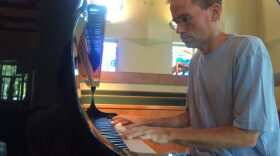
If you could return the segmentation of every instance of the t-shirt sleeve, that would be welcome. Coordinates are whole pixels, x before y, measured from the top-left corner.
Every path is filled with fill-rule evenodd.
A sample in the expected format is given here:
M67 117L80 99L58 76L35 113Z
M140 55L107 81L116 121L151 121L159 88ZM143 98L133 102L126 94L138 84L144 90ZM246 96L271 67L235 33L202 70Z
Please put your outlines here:
M234 122L234 126L244 129L250 130L263 131L270 131L276 129L275 124L277 117L275 115L277 111L274 95L274 87L273 72L270 58L267 50L260 39L254 39L249 39L245 41L241 44L239 48L242 49L237 64L234 75L235 76L234 89Z

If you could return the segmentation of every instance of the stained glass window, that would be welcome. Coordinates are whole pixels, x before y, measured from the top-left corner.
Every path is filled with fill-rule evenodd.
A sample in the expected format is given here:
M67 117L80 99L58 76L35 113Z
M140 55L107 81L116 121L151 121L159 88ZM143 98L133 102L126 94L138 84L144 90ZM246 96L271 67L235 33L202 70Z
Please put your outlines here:
M189 48L184 45L184 43L179 42L175 42L173 43L172 52L172 74L175 75L188 75L189 73L189 69L188 69L190 61L193 55L196 51L196 49L194 48Z
M104 44L103 52L102 65L102 71L116 72L114 71L116 71L116 67L117 49L118 43L115 41L105 41Z

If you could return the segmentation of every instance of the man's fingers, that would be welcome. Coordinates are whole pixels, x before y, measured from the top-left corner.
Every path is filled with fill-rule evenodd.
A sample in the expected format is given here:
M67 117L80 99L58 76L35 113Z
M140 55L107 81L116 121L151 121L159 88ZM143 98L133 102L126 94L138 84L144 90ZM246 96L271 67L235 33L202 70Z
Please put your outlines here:
M111 119L113 120L117 120L124 119L124 117L120 116L116 116Z
M124 120L123 120L119 122L121 123L121 124L125 126L125 125L129 125L134 123L132 121Z
M145 134L139 137L141 138L139 139L144 140L151 140L151 138L152 136L148 134Z
M113 117L112 120L112 124L115 125L119 123L121 123L123 125L128 125L134 123L132 121L124 117L120 116L115 116L117 117Z
M127 128L129 126L126 126L127 130L126 128L127 131L124 133L123 134L124 137L128 139L139 139L141 135L142 136L143 136L145 131L147 128L148 127L143 126L141 127Z
M144 131L135 131L131 133L125 135L125 138L130 139L136 139L140 138L140 136L144 135L143 132Z
M122 125L126 125L133 124L133 122L129 120L123 119L115 119L117 120L113 120L112 123L113 125L117 125L115 124L121 123Z

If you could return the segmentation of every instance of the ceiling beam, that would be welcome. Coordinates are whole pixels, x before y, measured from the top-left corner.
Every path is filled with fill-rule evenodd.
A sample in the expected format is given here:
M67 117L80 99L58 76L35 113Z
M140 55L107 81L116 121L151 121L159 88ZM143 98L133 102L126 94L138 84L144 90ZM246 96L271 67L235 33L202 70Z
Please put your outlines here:
M2 22L5 21L13 22L22 23L38 23L38 19L35 18L23 17L8 16L6 15L0 15L0 19Z
M30 5L32 4L22 3L9 2L5 1L0 1L0 7L9 8L24 9L30 10L34 10L38 9L38 6Z
M20 32L34 32L35 33L39 31L37 29L25 28L14 28L8 27L0 26L0 31L5 31Z
M38 7L39 6L39 2L38 1L30 0L25 0L25 1L34 6Z

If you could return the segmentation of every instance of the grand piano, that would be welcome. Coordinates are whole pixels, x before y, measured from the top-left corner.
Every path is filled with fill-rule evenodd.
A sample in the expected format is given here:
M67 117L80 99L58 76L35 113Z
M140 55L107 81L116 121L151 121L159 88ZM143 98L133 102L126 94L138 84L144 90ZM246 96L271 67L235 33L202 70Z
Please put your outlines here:
M106 22L106 8L102 6L90 5L84 0L42 0L38 2L39 6L38 39L38 49L32 57L33 64L30 67L27 85L27 91L28 95L23 100L19 99L18 102L24 102L26 106L21 116L18 115L18 110L14 113L18 122L12 123L9 112L6 116L2 114L1 118L7 118L8 124L1 127L0 136L0 141L7 142L7 156L17 155L44 156L71 156L86 156L93 155L108 156L135 155L141 154L131 151L116 132L109 119L117 114L113 113L105 113L98 110L95 105L94 100L94 92L100 81L101 66L105 26ZM92 101L89 110L84 110L79 102L77 91L77 79L82 79L92 89ZM15 61L18 59L14 58L13 59L17 65L28 63L23 61ZM8 101L1 99L7 103L13 99L9 97ZM18 131L8 132L16 127ZM5 58L0 60L5 63ZM79 74L75 75L76 70ZM8 87L12 89L12 85ZM16 109L8 109L12 111Z

